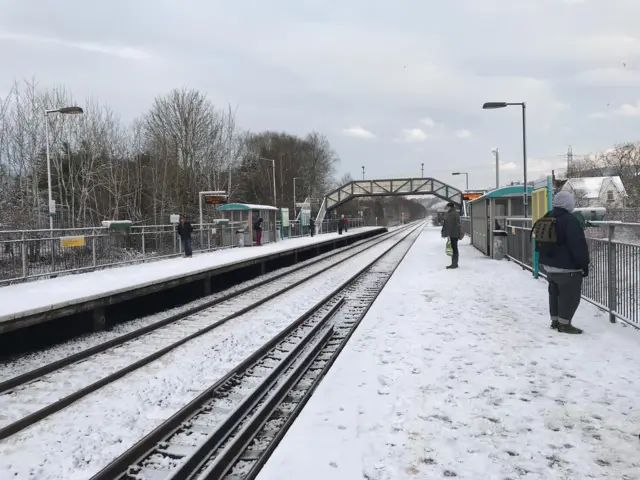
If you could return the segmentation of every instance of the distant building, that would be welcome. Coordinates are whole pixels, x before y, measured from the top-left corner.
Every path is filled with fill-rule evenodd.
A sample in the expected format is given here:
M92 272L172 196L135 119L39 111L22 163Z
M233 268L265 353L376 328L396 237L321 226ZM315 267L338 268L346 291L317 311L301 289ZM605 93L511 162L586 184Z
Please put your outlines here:
M619 176L610 176L606 177L586 177L568 178L560 190L571 192L575 198L577 207L591 207L624 208L627 198L627 194L623 182Z

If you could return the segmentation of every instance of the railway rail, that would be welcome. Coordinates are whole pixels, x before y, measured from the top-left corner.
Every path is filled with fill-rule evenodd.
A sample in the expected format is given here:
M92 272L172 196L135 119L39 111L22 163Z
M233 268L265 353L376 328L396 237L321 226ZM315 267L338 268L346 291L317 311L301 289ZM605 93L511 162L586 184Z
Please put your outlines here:
M418 225L346 280L301 316L183 408L94 476L91 480L204 480L235 480L254 479L339 354L422 230L423 225Z
M20 375L0 383L0 407L5 414L0 424L0 440L15 434L55 413L103 387L148 364L190 341L258 307L382 243L406 232L410 226L353 245L336 252L313 259L288 270L231 292L162 320Z

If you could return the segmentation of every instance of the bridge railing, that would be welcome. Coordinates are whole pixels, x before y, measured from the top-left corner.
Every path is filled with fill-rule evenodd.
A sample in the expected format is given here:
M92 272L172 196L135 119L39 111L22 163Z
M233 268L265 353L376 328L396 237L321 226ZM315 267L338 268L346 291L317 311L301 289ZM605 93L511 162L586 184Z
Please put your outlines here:
M584 299L607 311L612 322L617 318L640 329L640 224L620 222L590 222L585 229L586 238L591 260L588 277L583 280L582 295ZM507 257L533 271L533 247L530 239L531 219L516 218L506 220L507 242ZM525 235L525 250L523 256L522 247L522 235ZM545 276L542 266L539 275Z

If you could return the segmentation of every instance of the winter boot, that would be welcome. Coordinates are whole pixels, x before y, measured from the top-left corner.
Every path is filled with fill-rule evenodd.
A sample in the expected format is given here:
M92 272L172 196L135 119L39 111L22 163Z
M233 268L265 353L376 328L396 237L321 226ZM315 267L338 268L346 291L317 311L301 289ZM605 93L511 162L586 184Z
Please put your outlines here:
M557 330L559 325L559 321L558 321L557 317L552 317L551 322L550 328L552 329L556 329Z
M452 258L452 263L451 265L446 267L448 269L457 269L458 267L458 257L457 255L453 255Z
M558 332L562 333L571 334L582 334L583 332L584 331L570 324L563 324L559 323L558 326Z

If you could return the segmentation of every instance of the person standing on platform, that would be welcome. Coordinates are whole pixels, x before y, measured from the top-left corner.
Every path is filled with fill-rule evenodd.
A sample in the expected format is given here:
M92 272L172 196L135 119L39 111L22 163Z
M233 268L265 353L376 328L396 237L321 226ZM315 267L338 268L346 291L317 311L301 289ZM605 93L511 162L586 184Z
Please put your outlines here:
M448 210L444 218L441 234L443 238L448 238L452 248L452 264L446 267L448 269L458 269L459 256L458 243L460 236L460 217L453 203L447 203Z
M582 334L582 330L572 325L572 320L580 303L583 278L588 276L590 260L589 252L583 228L578 219L572 213L575 208L575 200L571 193L564 191L559 191L553 199L553 209L535 223L532 229L532 235L536 242L536 250L539 254L539 261L547 275L549 299L549 309L551 320L551 327L561 333L574 334Z
M259 217L256 221L253 226L255 231L256 231L256 242L257 246L261 246L262 244L262 225L263 221L262 217Z
M185 258L192 258L192 240L191 235L193 231L192 224L183 217L181 217L180 222L177 229L177 232L181 240L182 247L184 254Z
M314 216L310 216L309 222L310 232L310 236L313 237L315 233L315 221L313 217Z
M339 235L342 235L342 233L345 228L345 221L344 214L342 214L338 222L338 231Z

